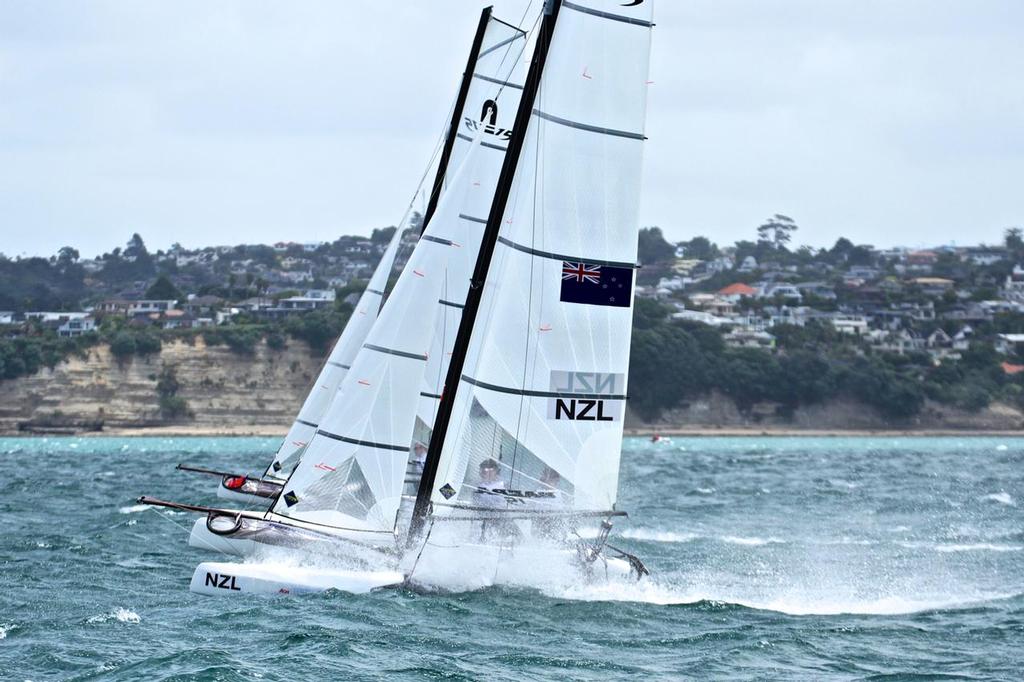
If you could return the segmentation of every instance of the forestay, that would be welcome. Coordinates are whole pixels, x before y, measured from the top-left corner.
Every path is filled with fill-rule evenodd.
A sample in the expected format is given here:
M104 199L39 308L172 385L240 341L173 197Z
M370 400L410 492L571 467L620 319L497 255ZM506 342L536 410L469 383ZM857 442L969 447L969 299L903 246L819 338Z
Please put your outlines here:
M638 211L652 13L651 1L631 5L609 1L562 2L498 234L439 459L430 499L435 515L445 515L462 506L521 509L530 498L576 511L608 511L615 507L624 416L638 229ZM478 466L489 457L499 462L501 471L484 486L493 492L481 495Z
M290 474L313 436L346 374L379 314L383 300L385 288L392 271L403 233L407 229L408 213L403 222L395 231L365 290L362 294L339 339L332 350L290 429L264 476L284 480Z

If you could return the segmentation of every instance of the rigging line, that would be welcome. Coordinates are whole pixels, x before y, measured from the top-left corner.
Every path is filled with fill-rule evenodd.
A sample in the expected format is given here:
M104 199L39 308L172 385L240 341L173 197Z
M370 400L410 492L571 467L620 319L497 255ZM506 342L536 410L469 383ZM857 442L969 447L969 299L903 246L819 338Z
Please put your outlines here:
M162 519L191 535L191 529L184 526L160 512L155 506L147 506L147 508L154 512ZM234 556L223 550L207 543L205 547L230 558L234 558Z
M526 387L530 361L530 338L533 333L531 327L534 305L534 285L536 277L536 259L530 259L529 270L526 323L524 331L524 342L521 385ZM536 132L533 166L533 178L531 200L531 243L537 243L538 221L537 207L538 193L542 163L540 155L541 147L542 126L536 126ZM522 439L523 431L528 426L529 414L524 425L524 415L526 404L526 395L520 395L515 438L512 461L512 479L517 475L516 464ZM543 101L544 87L542 82L536 96L538 107ZM539 338L538 347L534 357L534 367L539 349ZM533 453L536 458L541 459L539 453ZM511 480L509 485L514 488L515 482ZM544 227L542 223L540 229L543 233ZM539 220L543 223L542 215Z
M540 11L535 19L529 30L525 31L522 37L522 45L509 70L509 77L511 77L513 68L522 60L525 55L528 42L531 35L536 28L542 17L544 11ZM507 47L498 66L498 74L504 65L514 42ZM530 1L518 24L521 27L534 1ZM499 87L496 98L499 98L507 85L503 84ZM508 81L508 77L504 80Z

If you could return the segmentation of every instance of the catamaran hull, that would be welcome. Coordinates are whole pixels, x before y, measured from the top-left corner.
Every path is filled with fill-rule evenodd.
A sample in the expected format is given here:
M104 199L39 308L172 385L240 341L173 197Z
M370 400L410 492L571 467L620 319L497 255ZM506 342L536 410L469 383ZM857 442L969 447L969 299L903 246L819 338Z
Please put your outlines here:
M187 543L193 547L239 557L249 557L270 551L276 548L315 553L323 556L366 561L379 561L393 551L393 546L388 544L378 545L368 544L365 538L337 533L329 533L250 518L240 519L237 526L220 532L212 532L208 517L195 520Z
M281 483L268 480L245 476L223 476L218 486L217 493L218 498L235 501L264 508L270 507L284 488Z
M333 589L356 594L366 593L376 589L399 585L404 582L404 575L396 571L363 571L299 567L275 564L244 564L220 562L202 562L195 570L190 585L190 590L195 593L214 596L225 596L247 594L270 595L321 592Z
M194 523L188 539L189 546L199 549L206 550L233 556L244 557L252 555L257 550L257 543L251 539L239 538L216 534L210 531L207 525L207 518L198 518Z
M217 485L217 498L230 501L242 505L267 508L272 504L273 499L265 497L235 491L227 488L222 483Z

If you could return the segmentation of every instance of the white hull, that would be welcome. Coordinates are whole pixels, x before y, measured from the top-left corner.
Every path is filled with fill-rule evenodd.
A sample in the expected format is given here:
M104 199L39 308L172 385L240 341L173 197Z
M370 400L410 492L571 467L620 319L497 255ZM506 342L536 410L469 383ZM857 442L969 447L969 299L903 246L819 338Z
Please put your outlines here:
M465 591L497 586L542 588L547 586L574 585L580 582L631 581L636 578L627 561L617 558L599 559L594 563L581 566L576 551L546 547L517 547L513 549L494 546L465 544L453 547L428 547L416 564L410 583L421 590ZM334 589L357 594L406 583L405 573L395 570L359 570L306 567L274 562L246 564L218 562L203 562L195 569L190 586L192 592L208 595L259 594L289 594L319 592Z
M244 564L217 562L202 562L195 570L189 587L192 592L207 595L222 595L258 594L263 595L321 592L334 589L355 594L367 593L375 589L402 584L404 576L398 571L367 571L298 567L279 564Z
M257 550L257 543L250 539L239 539L215 534L209 531L206 516L195 520L188 541L188 545L195 548L211 551L233 556L244 557L252 555Z

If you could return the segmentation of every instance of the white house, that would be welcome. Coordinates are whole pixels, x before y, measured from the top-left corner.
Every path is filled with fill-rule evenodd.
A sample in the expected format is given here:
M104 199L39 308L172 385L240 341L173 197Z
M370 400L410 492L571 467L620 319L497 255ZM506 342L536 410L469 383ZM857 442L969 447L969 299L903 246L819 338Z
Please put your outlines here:
M96 329L96 324L93 318L87 316L84 317L69 319L57 328L58 337L74 337L79 336Z

